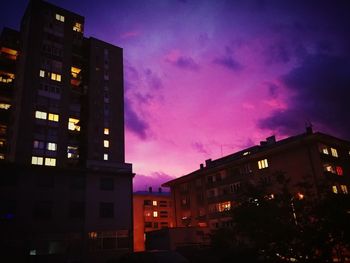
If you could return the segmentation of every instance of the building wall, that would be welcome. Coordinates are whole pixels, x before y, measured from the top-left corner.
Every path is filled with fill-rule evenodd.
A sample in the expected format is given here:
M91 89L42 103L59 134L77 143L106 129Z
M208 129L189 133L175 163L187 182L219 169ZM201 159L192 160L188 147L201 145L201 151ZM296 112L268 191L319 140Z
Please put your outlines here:
M11 121L11 113L13 109L14 104L13 100L14 92L14 84L16 76L16 68L19 51L19 32L15 30L7 28L4 28L1 33L0 38L0 159L3 160L8 158L9 146L10 129Z
M281 185L277 183L276 175L281 174L290 179L288 186L290 192L303 194L307 198L318 198L323 187L339 194L347 194L350 188L350 171L349 167L350 155L350 143L346 141L327 135L318 133L308 133L303 135L288 138L279 142L272 140L268 142L263 142L261 146L256 146L217 160L206 160L206 166L188 175L169 182L163 185L171 187L171 194L174 205L174 210L176 226L198 226L215 228L223 226L229 226L231 219L230 212L240 199L240 193L243 185L247 182L264 185L273 195L280 191ZM306 182L311 185L307 190L299 185Z
M173 220L172 205L169 194L168 193L146 192L137 192L133 194L133 202L134 238L134 251L145 251L145 233L148 232L166 228L171 228L174 224Z

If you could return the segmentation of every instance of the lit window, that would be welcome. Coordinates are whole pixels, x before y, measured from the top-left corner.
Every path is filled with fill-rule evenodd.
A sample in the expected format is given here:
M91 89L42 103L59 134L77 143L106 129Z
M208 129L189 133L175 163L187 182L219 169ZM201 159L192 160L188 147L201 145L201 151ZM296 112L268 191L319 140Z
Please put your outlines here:
M336 149L332 148L331 149L331 153L333 157L338 157L338 154Z
M10 83L14 80L15 76L14 74L6 72L1 72L0 77L0 82L6 83Z
M258 167L259 169L263 169L268 167L268 163L267 159L263 159L263 160L258 161Z
M47 113L45 112L40 111L36 111L35 114L35 118L40 119L47 119Z
M216 210L220 212L227 211L231 209L231 202L229 201L225 202L224 202L216 204Z
M109 128L104 128L104 133L105 135L109 135Z
M150 217L151 216L151 212L149 211L145 211L145 215L146 217Z
M33 143L33 147L36 149L44 149L44 145L45 145L43 141L39 141L35 140Z
M0 103L0 109L8 110L11 106L10 104L4 103Z
M327 147L325 146L321 146L321 152L326 155L329 155L329 152Z
M11 60L16 60L17 58L18 52L19 51L15 50L5 47L1 47L0 52L1 53L5 55L6 57L7 58Z
M158 217L158 212L157 211L153 211L153 217Z
M49 113L48 118L48 120L56 122L60 121L59 120L59 115L57 114Z
M31 164L36 165L43 165L43 157L33 156L32 157Z
M336 171L337 175L338 175L342 176L343 174L343 170L341 166L336 166Z
M72 67L71 68L71 73L72 77L77 78L79 73L80 73L81 69L80 68Z
M348 190L346 185L340 185L341 190L343 194L348 194Z
M80 131L80 126L78 125L79 123L79 119L71 118L69 118L68 127L69 130L78 131Z
M61 75L56 73L51 73L51 79L55 81L61 82Z
M157 206L157 201L155 200L153 200L152 204L154 205L152 206Z
M0 153L0 159L3 160L5 159L5 155L2 153Z
M71 159L75 159L79 158L79 156L78 147L76 146L67 146L67 158Z
M45 71L44 70L40 70L39 75L39 76L43 78L44 76L45 78Z
M63 22L65 21L65 17L61 15L57 14L56 13L55 19L56 17L56 20Z
M73 27L73 31L80 32L82 32L82 24L77 22L76 22Z
M109 141L108 140L104 140L104 146L105 148L109 148Z
M104 160L108 160L108 154L104 154L103 157Z
M332 192L336 194L338 193L338 190L336 185L333 185L332 188Z
M47 144L47 150L52 151L56 151L57 149L57 144L55 143L50 142L48 143Z
M56 166L56 159L54 158L45 158L45 166Z

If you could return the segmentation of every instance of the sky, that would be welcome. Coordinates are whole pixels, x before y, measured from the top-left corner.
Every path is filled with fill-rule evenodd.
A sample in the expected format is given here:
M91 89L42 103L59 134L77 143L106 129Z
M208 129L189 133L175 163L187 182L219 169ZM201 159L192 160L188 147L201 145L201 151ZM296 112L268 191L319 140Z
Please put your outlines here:
M278 140L305 132L306 125L312 124L314 130L350 140L350 2L338 0L225 0L118 0L82 1L52 0L49 2L79 14L85 17L85 36L92 36L121 47L124 51L126 155L126 161L133 164L134 177L134 190L145 190L150 186L156 187L169 180L189 173L199 168L199 164L210 158L216 159L259 143L267 137L275 135ZM1 13L0 25L17 29L28 0L13 0L5 6L12 12Z

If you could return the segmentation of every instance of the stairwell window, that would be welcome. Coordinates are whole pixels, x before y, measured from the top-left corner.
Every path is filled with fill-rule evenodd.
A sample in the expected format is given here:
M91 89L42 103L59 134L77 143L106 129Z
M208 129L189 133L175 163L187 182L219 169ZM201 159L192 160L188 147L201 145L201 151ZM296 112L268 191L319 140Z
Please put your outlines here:
M263 159L263 160L258 161L258 168L261 169L268 168L268 163L267 159Z
M104 146L105 148L109 148L109 140L104 140Z

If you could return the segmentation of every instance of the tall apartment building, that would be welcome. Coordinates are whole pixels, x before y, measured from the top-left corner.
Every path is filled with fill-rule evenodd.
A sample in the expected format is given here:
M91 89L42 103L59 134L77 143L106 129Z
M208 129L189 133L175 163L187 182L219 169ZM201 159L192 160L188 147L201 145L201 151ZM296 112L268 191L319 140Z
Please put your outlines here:
M4 28L0 36L0 159L2 160L6 159L8 154L9 148L9 129L11 122L11 112L13 107L14 91L14 81L16 74L16 64L19 52L19 32L8 28Z
M125 162L124 151L124 101L123 78L123 52L121 48L94 38L84 38L84 17L41 0L30 0L21 22L20 31L4 29L1 36L0 89L0 103L1 107L0 124L1 132L0 139L1 159L5 159L0 163L2 172L0 183L0 205L2 209L0 215L2 236L0 242L16 255L37 257L55 255L63 255L67 258L96 262L105 258L112 258L132 249L133 244L132 205L132 165ZM3 118L3 112L11 109L10 113Z
M230 211L239 200L242 185L247 181L258 182L266 187L274 194L277 189L277 175L282 173L291 180L289 184L290 190L293 194L310 198L316 198L324 187L335 194L348 194L350 189L350 142L321 133L313 133L309 127L306 133L291 137L278 141L272 136L258 145L215 160L206 160L205 165L201 164L199 169L182 177L167 182L162 186L170 187L174 210L175 226L207 226L212 229L228 226L232 220ZM307 182L312 186L306 191L297 183Z
M134 251L144 251L145 249L146 233L148 232L166 228L172 228L174 224L173 212L172 205L169 192L162 192L160 187L157 191L153 191L151 186L148 191L138 191L133 194L133 202L134 234Z

